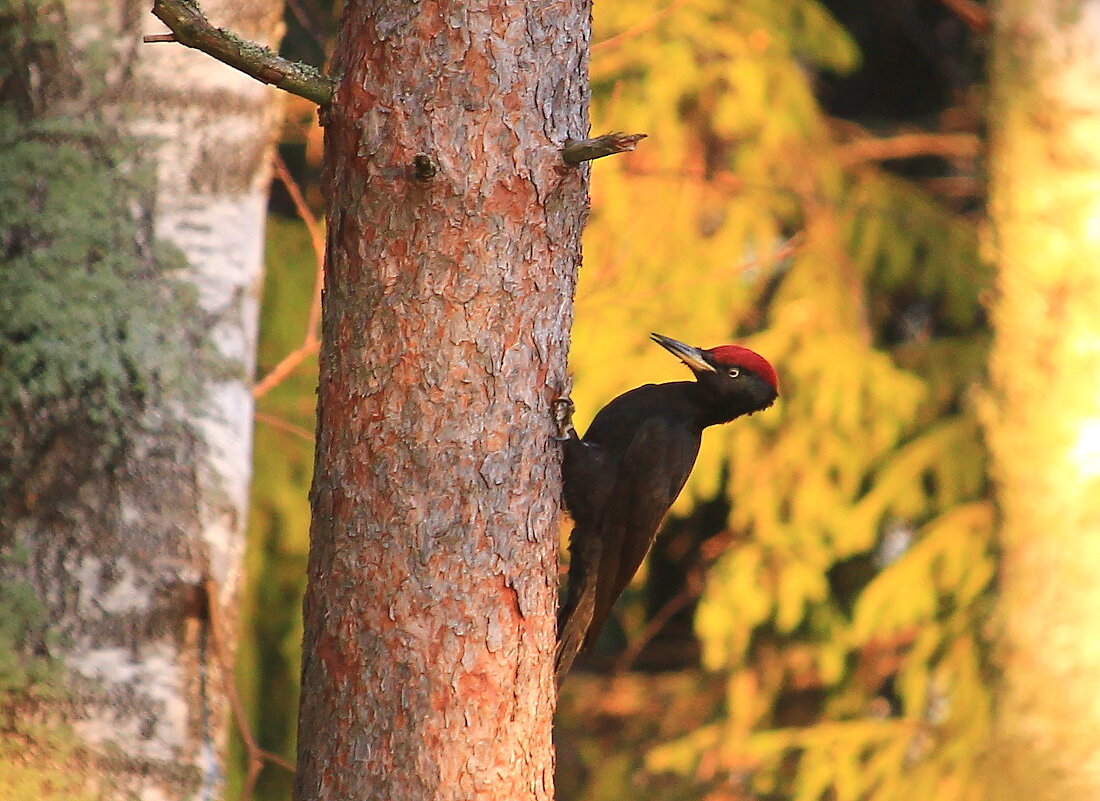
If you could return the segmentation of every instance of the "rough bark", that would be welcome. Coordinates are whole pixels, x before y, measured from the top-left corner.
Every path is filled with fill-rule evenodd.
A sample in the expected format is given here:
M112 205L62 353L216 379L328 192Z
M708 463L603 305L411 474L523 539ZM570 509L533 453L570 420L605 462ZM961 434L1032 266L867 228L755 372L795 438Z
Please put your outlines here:
M996 338L991 367L996 396L988 427L1003 517L1003 565L998 615L1000 691L989 796L997 801L1100 798L1100 640L1095 633L1100 611L1100 357L1100 161L1100 93L1100 1L1067 3L1056 0L1003 0L996 17L992 79L992 204L1000 273L994 315Z
M560 483L548 404L565 387L565 362L581 230L586 215L586 169L563 165L561 147L587 134L588 0L551 5L507 2L347 3L333 73L344 74L326 125L329 226L313 518L307 592L297 794L300 800L551 799L554 623Z
M240 576L251 451L251 392L269 157L279 112L277 93L199 54L174 45L142 45L141 34L160 29L140 2L71 0L62 4L29 3L4 21L11 25L43 22L51 40L49 60L27 64L23 112L54 128L59 161L70 157L70 143L100 169L125 175L113 184L126 197L80 197L84 186L72 186L74 214L93 216L117 202L129 219L118 221L115 233L133 225L132 241L114 241L105 255L102 242L80 242L81 218L43 223L65 233L5 251L63 246L89 261L71 263L71 276L101 272L104 256L120 265L118 274L97 278L112 290L92 297L73 290L63 273L55 288L7 285L6 292L57 296L57 314L88 321L88 329L116 316L119 327L94 342L105 351L77 354L74 365L46 365L37 372L93 376L88 382L28 383L16 406L1 410L12 450L0 455L2 579L6 587L25 587L41 606L35 630L20 638L19 647L47 656L60 667L57 693L23 698L10 721L23 725L28 715L74 733L81 759L70 767L92 791L113 798L171 799L216 798L224 788L227 706L210 630L210 602L231 629ZM209 3L210 16L258 40L272 41L280 23L280 3ZM184 256L166 270L161 242L171 242ZM100 155L120 141L124 156L109 165ZM117 373L86 368L95 359L123 365ZM114 400L94 415L87 409L107 395ZM35 53L34 35L21 53ZM7 297L16 309L27 298ZM196 347L211 351L196 359Z

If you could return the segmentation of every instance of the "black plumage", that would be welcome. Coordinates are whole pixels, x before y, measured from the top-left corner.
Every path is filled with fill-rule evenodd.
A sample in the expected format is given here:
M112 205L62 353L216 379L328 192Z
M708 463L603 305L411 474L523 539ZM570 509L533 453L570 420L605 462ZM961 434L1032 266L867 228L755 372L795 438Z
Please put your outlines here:
M571 558L566 595L559 614L556 671L559 684L565 678L578 652L597 637L613 605L640 566L663 519L686 482L698 454L703 429L769 407L778 395L777 376L770 363L753 351L733 344L702 350L655 333L651 338L681 359L695 373L695 380L641 386L615 398L597 414L582 439L570 425L571 404L566 398L558 405L560 438L563 443L563 479L565 503L575 523L570 542Z

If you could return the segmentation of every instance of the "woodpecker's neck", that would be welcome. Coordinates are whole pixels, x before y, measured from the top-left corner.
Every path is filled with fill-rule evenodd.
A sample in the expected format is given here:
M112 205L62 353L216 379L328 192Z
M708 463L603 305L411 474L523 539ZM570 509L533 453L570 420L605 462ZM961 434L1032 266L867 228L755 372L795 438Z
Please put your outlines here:
M757 411L770 403L762 404L760 398L748 393L744 394L739 393L731 394L721 392L703 382L687 382L691 388L690 393L693 410L692 415L693 422L701 429L730 422L741 416Z
M688 423L689 428L701 432L704 428L732 420L737 414L730 415L707 389L695 381L682 381L660 385L673 391L677 401L674 406L670 404L666 411L673 410L673 416Z

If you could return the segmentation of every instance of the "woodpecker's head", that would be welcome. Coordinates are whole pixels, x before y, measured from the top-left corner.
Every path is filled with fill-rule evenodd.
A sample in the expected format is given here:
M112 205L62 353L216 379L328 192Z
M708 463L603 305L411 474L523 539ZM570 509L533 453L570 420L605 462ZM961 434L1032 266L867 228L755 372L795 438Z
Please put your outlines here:
M778 396L778 378L775 370L767 360L752 350L738 345L724 345L705 350L687 345L676 340L654 333L651 338L683 361L693 372L700 386L707 391L711 403L721 409L722 422L769 407Z

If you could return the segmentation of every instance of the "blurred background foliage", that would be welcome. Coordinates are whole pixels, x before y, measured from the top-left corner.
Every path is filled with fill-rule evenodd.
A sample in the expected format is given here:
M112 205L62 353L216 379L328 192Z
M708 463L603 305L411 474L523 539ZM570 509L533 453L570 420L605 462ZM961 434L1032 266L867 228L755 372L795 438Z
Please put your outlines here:
M991 278L979 252L984 191L978 172L982 42L945 5L909 0L892 4L799 0L638 0L596 4L592 53L593 131L645 131L650 137L635 153L595 162L571 356L580 428L612 396L642 383L683 379L684 368L646 337L653 330L705 347L736 340L766 354L781 375L781 401L762 415L708 433L697 467L648 563L627 593L598 647L566 683L558 718L559 799L736 799L961 801L975 796L974 761L988 735L990 701L981 629L995 568L985 452L972 405L990 339L981 300ZM249 569L238 676L261 746L292 758L306 557L316 361L309 360L261 400L258 416ZM278 190L273 197L260 355L262 375L301 342L313 286L313 256L306 231ZM315 203L320 138L310 108L293 106L281 152ZM319 63L334 27L332 9L301 0L289 4L287 53ZM268 766L254 797L289 799L291 777Z

